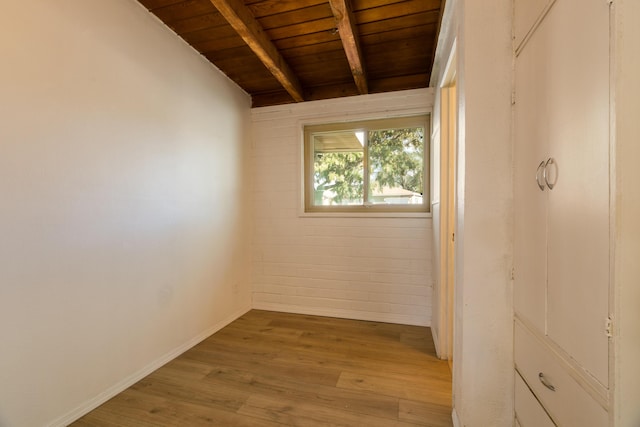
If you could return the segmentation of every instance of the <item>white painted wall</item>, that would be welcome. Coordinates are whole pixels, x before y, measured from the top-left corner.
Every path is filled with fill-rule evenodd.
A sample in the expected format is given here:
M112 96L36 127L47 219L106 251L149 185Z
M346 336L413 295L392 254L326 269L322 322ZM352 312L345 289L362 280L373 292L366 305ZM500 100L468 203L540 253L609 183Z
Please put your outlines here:
M437 63L433 83L439 86L442 82L445 62L449 55L453 41L457 40L458 100L458 144L456 259L454 356L453 369L454 419L458 426L507 426L513 424L512 296L510 274L512 262L512 208L511 83L512 79L511 2L506 0L493 1L491 9L481 0L452 0L447 2L442 34L437 53ZM436 109L435 124L440 120Z
M640 122L638 118L640 111L640 54L640 3L636 0L615 0L613 10L614 22L614 65L615 77L613 86L616 110L614 130L616 139L615 156L615 216L616 230L614 280L615 300L614 376L613 410L615 427L635 427L640 425L640 314L639 306L640 298L640 184Z
M250 98L133 0L86 1L82 0L22 0L3 2L0 17L0 369L0 425L22 427L65 424L246 311L250 306L248 263L249 221L247 159Z
M430 89L416 90L253 109L253 197L254 201L253 252L253 306L257 308L359 319L423 325L429 325L431 316L432 269L432 226L430 218L336 217L300 217L301 198L302 132L304 124L345 121L425 113L431 110L433 93Z

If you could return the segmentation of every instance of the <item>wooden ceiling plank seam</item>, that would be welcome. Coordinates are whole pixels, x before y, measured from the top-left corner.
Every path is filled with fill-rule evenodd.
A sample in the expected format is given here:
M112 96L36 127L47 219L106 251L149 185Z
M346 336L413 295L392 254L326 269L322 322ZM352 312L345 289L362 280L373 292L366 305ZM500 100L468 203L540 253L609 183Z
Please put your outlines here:
M206 13L197 15L171 22L170 27L181 34L187 34L199 31L218 28L228 25L227 21L216 11L213 13Z
M439 4L439 0L430 0L433 4L418 2L406 2L398 4L382 6L374 8L359 10L353 12L357 24L364 24L372 22L382 22L388 19L408 17L409 16L429 12L438 14L438 7L433 7L435 3Z
M275 46L265 33L258 22L246 6L242 0L210 0L212 3L238 33L287 91L296 102L302 102L304 99L302 87L298 79Z
M376 8L382 6L387 6L405 2L408 0L353 0L352 6L354 11L358 11L360 10ZM424 1L426 0L419 0Z
M368 89L367 77L364 64L358 31L353 18L353 14L351 7L350 0L329 0L330 5L337 22L337 27L354 80L360 94L368 94Z
M139 0L139 2L145 6L149 11L163 7L169 6L173 4L179 3L185 1L183 0Z
M376 21L358 24L359 33L363 37L367 35L376 33L381 34L391 31L395 31L400 29L404 29L413 26L427 24L427 25L436 24L438 16L437 12L425 12L417 14L385 19L380 21Z
M283 90L279 92L270 91L272 92L257 92L252 95L252 108L278 105L282 105L291 103L291 96L285 91Z
M281 27L298 24L302 24L332 17L331 9L328 3L323 3L323 4L291 10L286 12L260 17L256 16L256 20L260 23L263 29L267 32L271 29Z
M337 35L331 34L331 31L322 31L313 33L281 39L273 42L283 53L285 50L292 49L319 44L327 43L336 41L342 45L341 41Z
M227 25L224 27L218 27L205 29L188 33L182 33L181 37L193 46L197 44L202 43L219 40L225 38L235 36L239 43L246 46L246 44L234 29Z
M317 33L331 32L335 30L335 18L331 15L329 17L281 27L273 28L266 31L269 35L274 43L284 39Z
M321 5L326 5L326 0L267 0L269 1L255 2L246 1L245 3L257 19L268 17L285 13L304 9Z
M234 37L223 38L216 40L211 40L193 44L193 46L199 52L204 55L215 53L217 57L231 56L229 52L234 51L247 46L238 36Z
M408 36L401 39L372 40L376 37L373 35L367 37L367 39L375 42L371 42L363 43L362 47L365 54L371 54L376 53L376 57L382 54L397 55L404 51L410 50L424 52L425 55L430 54L431 50L431 41L425 41L424 37L418 33L414 35Z
M169 26L173 23L176 22L193 17L210 13L215 12L215 8L211 4L209 0L186 0L179 3L176 3L165 6L152 9L151 12L157 16L162 21Z
M252 62L259 62L259 60L251 50L244 43L240 46L223 49L218 49L206 51L204 49L200 52L215 63L218 61L229 59L238 59L241 61L246 61L253 57L256 60Z
M341 40L333 40L329 42L311 44L288 49L280 49L280 50L284 58L295 57L303 57L320 53L339 50L340 52L343 48Z
M409 38L420 38L423 40L433 40L436 24L427 24L424 25L381 33L370 33L366 35L360 34L361 42L361 46L372 46L392 42L400 42Z

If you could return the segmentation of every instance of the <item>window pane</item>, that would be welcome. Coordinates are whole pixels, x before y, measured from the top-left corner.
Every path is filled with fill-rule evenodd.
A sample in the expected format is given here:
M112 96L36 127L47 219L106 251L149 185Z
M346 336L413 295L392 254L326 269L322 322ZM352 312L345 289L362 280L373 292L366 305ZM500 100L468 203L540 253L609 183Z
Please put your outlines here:
M335 212L360 214L365 212L379 214L401 212L412 213L429 212L429 190L428 175L425 171L429 149L427 131L429 117L424 116L399 117L360 121L319 124L304 127L304 212L315 213Z
M369 165L369 202L375 204L423 204L424 176L424 128L403 128L368 131Z
M339 132L327 132L313 134L312 138L314 151L313 162L313 181L314 197L313 204L317 206L326 205L359 205L363 204L364 184L364 151L363 146L364 136L363 132L349 131L341 131Z

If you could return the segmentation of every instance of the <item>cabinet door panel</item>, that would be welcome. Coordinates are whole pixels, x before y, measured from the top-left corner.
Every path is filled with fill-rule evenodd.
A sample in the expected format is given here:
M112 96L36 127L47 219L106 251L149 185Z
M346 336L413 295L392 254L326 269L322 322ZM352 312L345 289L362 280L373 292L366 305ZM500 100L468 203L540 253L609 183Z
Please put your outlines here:
M556 164L549 167L550 180L558 182L548 196L547 335L604 385L608 384L608 340L605 333L605 320L608 314L609 250L609 15L607 3L599 0L557 0L537 32L544 32L551 43L547 47L548 63L554 65L545 100L545 107L548 111L549 151Z
M548 157L548 130L545 115L546 111L540 107L547 95L548 81L551 77L551 72L545 59L547 43L543 36L535 33L527 46L516 59L515 68L515 90L516 96L515 115L514 170L514 208L515 212L514 259L515 274L514 287L514 308L518 316L525 318L541 331L545 331L546 266L547 236L547 190L541 191L536 182L536 172L540 162ZM543 181L540 173L537 180Z
M515 0L514 5L514 28L515 46L518 48L526 36L532 29L534 25L540 18L542 14L554 0Z

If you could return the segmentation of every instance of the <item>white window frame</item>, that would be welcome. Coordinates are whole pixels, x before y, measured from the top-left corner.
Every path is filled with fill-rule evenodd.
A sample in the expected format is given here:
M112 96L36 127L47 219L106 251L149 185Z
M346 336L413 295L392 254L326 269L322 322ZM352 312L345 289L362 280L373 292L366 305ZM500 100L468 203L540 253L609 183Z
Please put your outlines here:
M319 124L308 124L303 126L303 160L302 171L303 175L302 212L304 216L346 215L361 216L430 216L430 183L431 177L429 172L430 166L430 113L411 116L363 120L348 122L338 122ZM311 137L314 133L351 130L356 131L365 131L395 128L409 128L412 127L422 127L424 132L423 185L422 204L377 204L320 206L313 204L313 176L314 152ZM364 185L364 194L368 194L369 181L368 176L368 156L367 147L365 146L364 172L365 176Z

